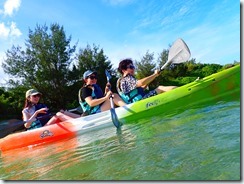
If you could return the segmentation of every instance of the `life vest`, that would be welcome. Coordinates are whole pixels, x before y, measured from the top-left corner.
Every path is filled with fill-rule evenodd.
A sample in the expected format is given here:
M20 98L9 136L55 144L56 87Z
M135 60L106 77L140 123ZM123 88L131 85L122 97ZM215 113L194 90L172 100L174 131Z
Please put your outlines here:
M47 112L47 114L38 114L35 121L34 120L29 128L26 129L29 130L34 129L42 127L50 120L51 116L50 112ZM35 112L40 109L42 108L46 108L47 106L43 104L39 103L35 105Z
M41 123L40 119L38 119L32 122L30 127L26 129L29 130L30 130L42 127L42 123Z
M86 87L90 88L91 90L92 88L92 96L91 94L92 99L98 99L103 97L103 93L101 89L97 84L92 84L94 85L87 85L83 87L79 90L78 96L79 102L82 108L83 112L84 113L89 115L90 114L94 114L98 112L100 108L101 104L96 106L92 107L84 100L82 100L82 89Z
M43 114L39 114L37 115L37 119L39 119L43 127L49 120L50 120L52 115L51 114L49 110L47 113ZM46 108L48 107L44 104L39 103L35 105L35 111L36 111L42 108Z
M141 87L138 87L134 89L127 93L123 93L120 87L120 82L122 78L119 78L117 81L116 88L117 86L117 90L121 98L128 104L141 100L145 94L144 91L145 90Z

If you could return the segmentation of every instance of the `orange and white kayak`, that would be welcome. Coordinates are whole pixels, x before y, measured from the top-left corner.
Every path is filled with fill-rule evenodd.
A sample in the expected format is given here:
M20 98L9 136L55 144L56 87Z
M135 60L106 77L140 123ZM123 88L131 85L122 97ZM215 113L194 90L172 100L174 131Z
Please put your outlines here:
M110 111L106 111L101 113L90 116L78 118L76 119L70 119L66 121L53 124L39 128L23 132L22 132L11 134L1 139L0 140L0 149L1 151L5 151L28 146L34 146L42 144L56 141L64 139L73 137L80 133L86 132L86 131L91 129L95 129L95 127L113 126L113 123L112 123Z

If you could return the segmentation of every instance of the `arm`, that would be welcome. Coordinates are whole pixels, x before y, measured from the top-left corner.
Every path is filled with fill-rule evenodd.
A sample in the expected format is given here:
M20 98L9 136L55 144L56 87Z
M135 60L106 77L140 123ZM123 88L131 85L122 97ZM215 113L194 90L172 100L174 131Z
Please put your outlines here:
M40 109L36 111L35 112L29 119L29 114L23 110L22 112L23 116L23 121L25 121L27 122L23 125L27 128L29 128L31 126L32 122L36 121L36 118L39 113L47 113L45 112L49 109L45 108L41 108L43 109Z
M83 89L82 87L82 99L86 101L87 102L89 106L93 107L98 105L102 103L108 99L112 93L113 92L109 91L105 94L105 96L100 97L102 98L93 99L92 96L92 88L88 87L84 87Z
M113 92L109 91L105 94L107 95L103 97L98 99L92 99L92 97L90 96L86 97L85 100L88 104L88 105L92 107L95 106L96 106L102 103L108 99L109 99L109 98L112 93Z
M32 118L28 120L25 121L27 122L23 125L27 128L29 128L31 126L32 122L33 122L37 119L36 118Z
M154 74L153 74L149 76L144 78L137 81L137 87L143 87L144 88L150 83L158 76L159 76L160 72L157 70L155 70Z

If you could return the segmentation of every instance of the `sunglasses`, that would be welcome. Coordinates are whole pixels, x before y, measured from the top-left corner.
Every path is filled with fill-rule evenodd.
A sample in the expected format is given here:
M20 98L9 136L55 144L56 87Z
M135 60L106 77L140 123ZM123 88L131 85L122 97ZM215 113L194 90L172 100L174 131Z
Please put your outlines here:
M134 65L129 65L128 64L127 69L135 69Z
M89 76L86 78L90 78L92 80L97 79L97 76Z
M37 95L32 95L32 97L36 98L37 97L41 97L41 95L39 94L35 94Z

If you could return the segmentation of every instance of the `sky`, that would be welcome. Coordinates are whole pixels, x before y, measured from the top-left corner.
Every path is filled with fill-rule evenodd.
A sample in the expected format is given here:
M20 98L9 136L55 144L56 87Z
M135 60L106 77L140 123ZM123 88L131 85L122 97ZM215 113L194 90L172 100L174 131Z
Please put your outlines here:
M2 63L6 57L5 52L12 47L18 45L25 49L25 44L28 37L29 30L35 30L37 25L47 25L49 28L51 24L56 23L64 27L66 35L72 37L71 46L78 42L76 53L80 49L84 48L88 45L95 45L104 50L104 53L112 63L115 69L117 68L119 61L124 58L131 58L138 61L144 56L146 52L153 53L156 60L158 55L178 38L182 38L187 44L191 52L191 58L195 58L197 62L204 63L228 64L234 61L240 61L240 1L234 0L131 0L0 0L0 86L4 86L5 82L10 76L4 73L2 67Z

